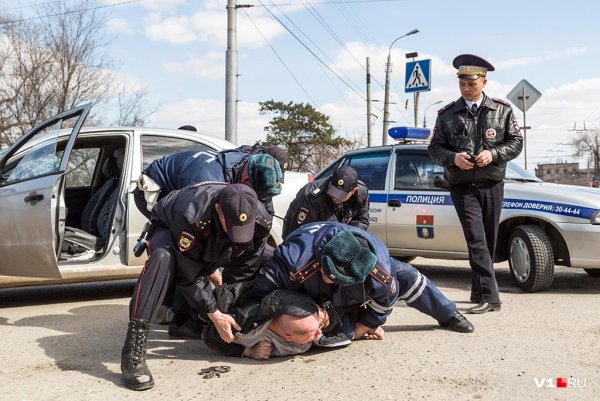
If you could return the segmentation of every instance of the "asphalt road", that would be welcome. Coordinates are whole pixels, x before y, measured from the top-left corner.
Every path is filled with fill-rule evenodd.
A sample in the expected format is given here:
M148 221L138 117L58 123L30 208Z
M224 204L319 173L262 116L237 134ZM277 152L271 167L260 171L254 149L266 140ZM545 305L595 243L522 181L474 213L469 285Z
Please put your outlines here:
M155 389L139 393L125 389L120 380L120 351L126 330L127 306L134 281L13 289L0 289L0 399L5 400L106 400L119 399L300 400L600 400L600 320L600 279L587 276L583 271L558 267L553 287L544 293L524 294L512 284L507 267L503 264L497 269L503 304L502 312L468 316L475 326L474 334L460 334L441 329L432 319L400 303L385 326L386 339L382 341L359 341L346 348L325 352L313 350L304 355L261 362L245 359L220 357L197 341L170 340L165 326L156 326L150 335L148 363L156 381ZM412 262L440 287L462 310L468 307L470 275L466 263L418 259ZM204 379L198 374L202 368L224 364L233 369L219 378ZM567 388L548 387L548 378L553 385L561 378L567 379Z

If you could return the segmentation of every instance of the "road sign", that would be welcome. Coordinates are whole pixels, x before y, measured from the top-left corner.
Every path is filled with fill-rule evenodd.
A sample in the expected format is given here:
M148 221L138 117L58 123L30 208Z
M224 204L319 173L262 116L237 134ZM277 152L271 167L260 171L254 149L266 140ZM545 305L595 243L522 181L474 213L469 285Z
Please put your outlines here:
M431 89L431 77L430 70L431 62L430 58L425 60L412 61L406 63L405 86L405 93L428 91Z
M542 94L526 80L522 79L507 95L507 97L518 109L525 113L533 104L539 100Z

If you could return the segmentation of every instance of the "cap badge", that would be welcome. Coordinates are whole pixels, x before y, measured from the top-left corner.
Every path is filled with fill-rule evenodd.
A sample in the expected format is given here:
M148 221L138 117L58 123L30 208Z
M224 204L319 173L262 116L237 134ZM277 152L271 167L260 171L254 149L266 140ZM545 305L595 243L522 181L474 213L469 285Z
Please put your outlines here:
M334 274L330 274L329 277L330 278L333 280L334 278L335 280L335 275Z
M339 186L343 186L344 185L344 181L343 179L339 179L337 183L338 183Z
M266 161L266 164L270 166L273 166L274 165L273 160L272 158L268 158Z
M283 168L286 169L288 168L288 163L286 163L288 162L284 163Z
M241 213L239 216L240 223L241 221L242 223L246 221L248 217L246 213Z

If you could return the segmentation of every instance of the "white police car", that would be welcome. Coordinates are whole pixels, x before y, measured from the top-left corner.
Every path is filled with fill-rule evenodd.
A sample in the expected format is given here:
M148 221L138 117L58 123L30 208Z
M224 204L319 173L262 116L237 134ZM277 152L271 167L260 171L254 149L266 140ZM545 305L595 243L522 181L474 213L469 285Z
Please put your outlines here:
M135 206L132 192L143 169L153 161L166 155L189 150L212 152L236 147L233 143L214 137L184 130L131 127L97 128L80 128L92 105L84 105L52 117L31 130L11 147L0 154L0 276L0 287L137 277L143 265L146 256L136 257L133 248L142 229L147 220ZM282 194L273 198L276 216L284 216L290 203L299 189L310 180L308 173L287 172ZM66 244L67 233L94 244L93 248L74 249ZM274 218L270 241L275 245L281 242L282 218ZM18 276L17 280L6 276Z
M348 152L320 173L316 178L328 175L339 166L349 165L355 168L369 189L371 231L386 243L392 255L407 261L416 256L449 259L468 259L466 242L448 190L441 187L444 168L433 163L427 150L428 131L418 133L421 142L406 140L399 144L361 149ZM511 161L508 165L505 183L505 195L500 222L495 262L509 261L512 276L520 288L528 292L544 290L552 284L555 265L583 268L590 276L600 276L600 189L585 187L544 183Z

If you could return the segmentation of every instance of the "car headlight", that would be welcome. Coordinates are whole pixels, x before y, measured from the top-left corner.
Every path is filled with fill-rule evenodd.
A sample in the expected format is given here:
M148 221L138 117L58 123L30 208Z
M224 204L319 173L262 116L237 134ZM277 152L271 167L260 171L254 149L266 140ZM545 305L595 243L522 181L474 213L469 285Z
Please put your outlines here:
M594 225L600 225L600 209L598 210L596 210L592 215L590 219L590 223Z

